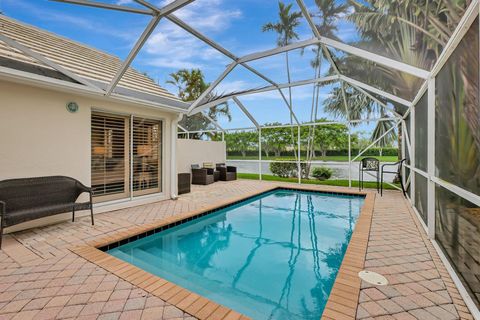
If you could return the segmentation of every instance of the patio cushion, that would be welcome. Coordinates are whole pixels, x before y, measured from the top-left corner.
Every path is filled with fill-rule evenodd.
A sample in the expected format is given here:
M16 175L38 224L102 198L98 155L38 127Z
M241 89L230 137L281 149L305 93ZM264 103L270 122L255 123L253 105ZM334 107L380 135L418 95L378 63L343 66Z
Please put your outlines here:
M213 162L204 162L203 165L204 168L213 169L215 168L215 166Z

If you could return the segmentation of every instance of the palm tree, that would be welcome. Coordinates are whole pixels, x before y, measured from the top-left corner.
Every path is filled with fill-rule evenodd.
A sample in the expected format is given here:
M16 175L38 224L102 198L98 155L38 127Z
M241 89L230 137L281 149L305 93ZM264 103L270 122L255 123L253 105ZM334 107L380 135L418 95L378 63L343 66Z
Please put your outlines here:
M345 95L348 105L348 116L344 104L343 97L341 92L342 88L338 87L334 88L331 95L324 101L325 111L339 118L354 120L359 120L363 118L373 118L377 117L382 118L388 118L388 114L385 113L385 109L380 105L355 88L344 83L344 89ZM400 137L394 130L390 131L395 121L378 121L370 137L371 142L378 139L388 131L389 132L378 141L376 145L382 148L391 144ZM359 124L354 122L350 124L354 126Z
M177 88L179 97L182 101L189 102L194 101L211 85L205 82L203 72L199 69L194 69L190 70L182 69L169 75L170 79L166 81L166 83L173 85ZM207 118L200 113L198 113L192 116L183 118L180 125L192 131L196 131L210 129L215 129ZM228 103L225 102L216 106L212 107L208 111L208 115L215 121L221 117L225 117L231 122L231 116ZM204 134L196 133L191 136L196 139L200 139ZM207 99L212 100L216 98L214 93L210 93ZM208 136L214 138L215 134L209 133Z
M398 1L394 2L381 0L361 2L351 1L354 9L346 18L355 24L362 38L355 45L386 55L400 61L426 69L431 68L444 43L438 32L438 26L432 29L429 24L436 23L436 12L432 23L430 18L433 14L429 10L433 2L421 3L417 1ZM413 100L423 81L415 77L399 71L368 63L358 57L350 56L345 56L338 60L338 64L341 71L351 77L381 88L398 96ZM363 115L370 115L375 114L381 117L385 117L385 110L373 101L364 96L360 92L352 93L356 89L348 88L347 101L352 110L350 115L352 119L359 118ZM339 95L326 101L326 109L334 114L345 117L343 101ZM377 125L370 139L375 140L385 133L392 126L394 122L382 122ZM394 130L389 134L379 141L379 145L388 143L394 136ZM451 23L443 27L446 34L451 34ZM393 104L397 113L403 113L402 107ZM400 146L401 135L399 131L398 137ZM427 14L420 10L420 6L424 10Z
M364 36L372 37L373 40L389 41L393 44L398 38L399 28L403 27L407 27L415 32L415 41L410 44L412 51L428 51L430 57L429 65L437 58L441 51L452 35L466 8L471 1L469 0L459 0L454 2L446 0L400 0L396 1L382 0L358 1L352 0L351 2L354 8L354 12L347 17L350 21L354 22ZM428 67L428 65L417 65L420 67Z
M346 2L342 4L335 0L315 0L316 8L317 6L318 11L310 14L314 18L318 18L319 22L316 26L322 36L328 37L336 40L340 40L336 34L338 30L336 23L348 12L349 6Z
M292 43L292 41L300 38L295 29L300 25L302 14L300 11L292 11L292 4L285 5L282 1L278 1L279 11L279 21L266 23L262 28L263 32L273 31L277 33L277 46L286 46ZM288 84L291 80L289 58L288 50L285 54ZM292 99L292 94L291 87L288 88L289 96L289 105L293 110ZM295 150L294 136L293 127L291 131L293 145ZM293 123L293 115L290 111L290 122ZM297 157L297 152L295 152L295 157Z
M279 21L266 23L262 28L263 32L273 31L277 33L277 46L286 46L292 43L293 40L298 40L299 36L295 30L300 24L302 13L298 11L291 12L292 6L294 4L285 5L283 2L279 1ZM285 52L287 71L287 76L289 84L291 80L290 74L289 59L288 50L287 52ZM290 93L290 104L291 102L291 91Z

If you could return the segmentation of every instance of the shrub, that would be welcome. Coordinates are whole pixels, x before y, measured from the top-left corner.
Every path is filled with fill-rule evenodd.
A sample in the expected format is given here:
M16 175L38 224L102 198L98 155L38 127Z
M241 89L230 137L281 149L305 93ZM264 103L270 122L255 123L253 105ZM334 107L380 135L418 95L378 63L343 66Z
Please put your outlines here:
M319 180L327 180L332 176L333 172L333 170L329 168L325 167L314 167L312 171L312 176Z
M292 177L296 175L297 168L297 164L296 163L286 162L271 162L269 167L273 175L281 177L286 178Z
M293 162L271 162L270 165L270 171L271 171L273 175L285 178L297 177L298 175L298 170L297 163ZM301 163L301 173L302 177L306 178L306 165L305 163Z

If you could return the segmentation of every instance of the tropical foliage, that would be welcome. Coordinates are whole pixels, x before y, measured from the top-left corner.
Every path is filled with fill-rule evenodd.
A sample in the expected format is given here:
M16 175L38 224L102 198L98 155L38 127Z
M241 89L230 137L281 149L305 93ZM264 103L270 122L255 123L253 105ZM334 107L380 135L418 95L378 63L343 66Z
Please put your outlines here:
M204 73L198 69L190 69L192 70L182 69L178 71L170 74L170 79L166 82L176 87L178 91L177 93L179 98L186 102L190 102L194 101L208 88L210 84L205 82ZM191 131L198 131L202 130L215 129L209 119L200 113L198 113L192 116L183 118L179 125ZM228 103L223 103L208 109L207 113L210 118L216 121L221 117L226 117L230 122L231 116ZM205 134L196 132L191 134L190 138L201 138ZM210 137L216 135L213 133L207 133ZM209 99L214 99L211 93Z
M279 9L278 14L280 19L276 22L271 22L267 23L262 27L262 31L265 32L274 31L277 35L277 46L286 46L299 39L299 36L296 29L301 23L302 13L299 11L292 11L292 4L285 5L282 1L278 2ZM289 53L287 50L285 54L287 78L289 83L291 82L291 78L289 57ZM288 101L290 109L293 110L292 90L290 86L288 89L289 97ZM295 149L294 129L290 128L292 148ZM293 124L293 112L291 110L290 114L290 123Z
M341 19L331 19L332 11L336 17L343 17L354 24L361 38L350 44L392 58L396 60L428 70L432 67L461 18L469 0L450 1L438 0L427 1L421 0L406 0L394 1L382 0L350 1L349 5L333 0L316 0L317 9L311 15L318 18L317 29L335 40L337 33L337 24ZM423 80L399 71L386 68L357 57L341 53L333 54L340 72L408 100L413 100L421 85ZM351 86L345 85L345 92L347 103L351 109L350 119L354 119L373 115L384 118L388 115L383 108ZM339 117L346 118L343 98L338 87L325 103L326 110ZM370 139L375 140L381 136L395 124L391 122L379 122ZM377 145L382 146L391 142L397 136L393 130L390 134L379 141ZM399 114L403 113L402 107L387 101L382 101L392 105Z

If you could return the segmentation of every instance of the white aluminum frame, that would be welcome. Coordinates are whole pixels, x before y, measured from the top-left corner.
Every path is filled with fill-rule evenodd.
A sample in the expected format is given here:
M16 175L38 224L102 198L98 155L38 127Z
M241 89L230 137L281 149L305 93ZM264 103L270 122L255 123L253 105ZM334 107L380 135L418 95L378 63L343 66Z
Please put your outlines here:
M435 175L435 77L448 60L451 55L479 14L479 0L472 0L433 68L429 71L324 37L319 32L307 10L303 0L296 0L313 34L313 38L283 47L247 55L240 58L193 28L172 13L195 0L175 0L164 7L159 8L144 0L135 0L147 9L142 9L87 0L50 0L60 2L152 16L152 19L115 76L110 83L107 92L100 91L106 95L110 95L162 17L167 19L232 60L232 62L202 96L189 106L188 114L193 114L226 101L231 98L252 122L259 134L259 171L261 179L261 163L263 162L261 152L261 130L269 126L261 126L242 104L237 96L274 90L278 90L296 122L297 123L277 127L297 127L298 133L297 139L298 149L300 153L300 126L323 125L330 123L307 123L303 124L299 122L281 89L316 83L319 79L300 81L279 85L246 63L250 61L312 45L320 45L335 72L335 80L347 83L363 93L387 110L387 106L368 92L373 93L408 107L407 112L400 118L398 114L388 121L395 120L396 124L391 130L400 124L402 128L402 150L409 150L410 158L410 177L404 177L406 185L410 184L411 194L409 200L415 210L415 173L420 174L428 179L427 202L427 228L428 234L465 300L468 307L476 319L480 319L480 313L434 239L435 235L435 186L440 186L480 207L480 196L443 180ZM413 75L426 80L413 101L406 100L362 82L342 75L335 64L328 47L334 48L372 62ZM203 104L201 102L237 65L241 65L254 74L271 84L269 87L251 90ZM428 95L428 134L427 138L428 144L427 173L415 167L415 106L426 91ZM33 51L13 43L14 47L86 86L89 92L98 92L98 88L45 58ZM181 134L199 132L224 132L235 129L224 129L211 119L217 130L188 131L183 127ZM410 132L406 131L405 119L410 114ZM350 166L361 154L352 159L349 151ZM350 126L353 122L350 118L345 122L339 122ZM342 92L348 116L348 108L343 89ZM300 154L298 154L297 163L300 169ZM77 90L83 90L76 85L72 85ZM0 39L10 44L9 39ZM387 121L387 119L379 119L376 121ZM373 121L371 118L364 121Z
M95 85L89 81L64 68L56 63L48 59L42 55L36 52L14 40L0 33L0 41L4 42L8 45L14 48L19 50L25 54L50 67L56 70L66 76L86 86L92 90L98 92L104 92Z

